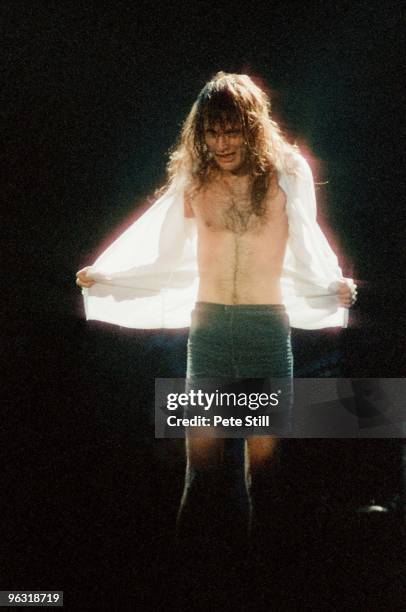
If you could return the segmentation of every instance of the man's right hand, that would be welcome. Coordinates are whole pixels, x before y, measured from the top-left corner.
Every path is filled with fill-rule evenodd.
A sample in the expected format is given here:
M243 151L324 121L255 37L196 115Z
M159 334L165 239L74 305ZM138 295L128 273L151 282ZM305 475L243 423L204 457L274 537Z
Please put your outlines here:
M79 287L84 288L90 288L96 281L93 280L89 277L87 273L90 267L91 266L87 266L76 273L76 283Z

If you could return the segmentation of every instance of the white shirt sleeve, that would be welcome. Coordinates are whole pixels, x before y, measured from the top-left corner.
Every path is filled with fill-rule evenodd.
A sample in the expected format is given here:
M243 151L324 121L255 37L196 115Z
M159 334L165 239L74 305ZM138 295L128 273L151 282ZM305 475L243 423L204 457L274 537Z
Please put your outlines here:
M317 209L313 178L309 163L298 153L295 157L296 171L293 175L284 175L280 185L287 191L287 212L289 223L289 237L284 264L282 283L285 304L288 310L292 326L307 329L315 329L334 326L347 326L348 310L340 306L336 292L336 284L344 280L343 274L336 255L329 244L317 221Z

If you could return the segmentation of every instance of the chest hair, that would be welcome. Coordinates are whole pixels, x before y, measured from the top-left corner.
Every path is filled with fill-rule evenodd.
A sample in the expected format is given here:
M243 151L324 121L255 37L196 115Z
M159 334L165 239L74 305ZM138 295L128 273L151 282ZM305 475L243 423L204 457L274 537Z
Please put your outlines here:
M216 181L204 190L201 200L202 212L205 223L215 229L227 230L240 235L249 231L253 231L266 224L268 220L268 213L267 206L263 206L259 212L254 209L251 199L251 185L246 181L236 183L232 185L223 181Z

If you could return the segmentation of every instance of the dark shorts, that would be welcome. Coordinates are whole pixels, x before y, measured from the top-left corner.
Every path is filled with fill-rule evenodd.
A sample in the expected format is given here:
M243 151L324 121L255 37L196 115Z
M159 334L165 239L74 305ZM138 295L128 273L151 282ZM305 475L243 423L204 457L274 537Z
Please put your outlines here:
M212 390L221 387L229 391L234 388L239 392L253 393L282 391L283 400L279 407L279 416L275 423L290 432L291 421L293 361L289 320L283 305L227 305L204 302L197 302L193 311L188 344L187 373L187 390L203 388ZM233 414L237 414L239 407L233 406ZM260 415L261 409L254 412ZM243 407L242 412L247 409Z

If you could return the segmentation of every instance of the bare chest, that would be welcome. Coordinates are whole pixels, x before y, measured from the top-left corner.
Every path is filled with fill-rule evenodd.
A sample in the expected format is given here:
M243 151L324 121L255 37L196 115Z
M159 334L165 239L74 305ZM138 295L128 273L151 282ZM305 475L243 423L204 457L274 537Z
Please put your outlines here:
M284 212L286 198L280 189L271 197L267 195L264 202L259 211L253 206L250 185L245 182L230 185L217 182L202 189L195 197L193 203L193 210L198 222L201 227L214 232L222 232L226 231L240 235L249 233L258 234L274 223Z

